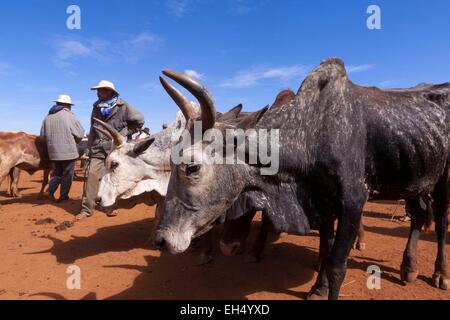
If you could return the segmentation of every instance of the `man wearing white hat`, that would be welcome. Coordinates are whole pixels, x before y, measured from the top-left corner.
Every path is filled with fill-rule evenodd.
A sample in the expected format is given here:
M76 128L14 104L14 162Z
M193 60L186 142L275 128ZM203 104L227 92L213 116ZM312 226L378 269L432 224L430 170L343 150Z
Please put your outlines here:
M98 84L90 89L97 91L98 101L94 103L91 119L91 128L89 136L90 158L90 164L84 190L81 213L76 218L80 220L91 216L95 207L95 199L97 198L100 181L104 174L106 173L105 160L112 150L113 146L111 139L95 129L93 119L97 118L109 124L123 136L128 137L142 128L144 124L144 116L138 111L118 96L120 95L111 81L102 80ZM115 215L115 212L108 214L111 216Z
M55 102L56 104L50 109L49 113L43 122L40 135L46 138L47 147L50 160L54 162L55 168L52 175L47 193L49 198L55 201L54 194L60 185L60 197L58 202L63 202L69 200L69 194L73 181L75 162L79 155L77 145L82 139L85 132L80 122L71 111L72 103L71 97L66 95L59 95Z

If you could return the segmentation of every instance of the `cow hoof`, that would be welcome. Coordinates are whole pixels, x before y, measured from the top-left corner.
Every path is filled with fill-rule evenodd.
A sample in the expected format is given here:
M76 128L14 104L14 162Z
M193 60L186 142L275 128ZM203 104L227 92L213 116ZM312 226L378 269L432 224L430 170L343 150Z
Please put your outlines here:
M197 260L197 265L199 266L203 266L208 264L212 262L213 260L213 256L211 254L201 253Z
M328 289L314 289L308 294L307 299L308 300L314 301L317 300L328 300Z
M401 270L401 280L404 282L409 283L413 283L417 278L419 273L417 272L419 271L413 271Z
M357 243L356 245L356 249L359 251L364 251L366 248L366 244L362 242L361 243Z
M432 281L433 285L437 288L439 288L443 290L448 290L450 279L445 276L444 274L437 272L433 274Z

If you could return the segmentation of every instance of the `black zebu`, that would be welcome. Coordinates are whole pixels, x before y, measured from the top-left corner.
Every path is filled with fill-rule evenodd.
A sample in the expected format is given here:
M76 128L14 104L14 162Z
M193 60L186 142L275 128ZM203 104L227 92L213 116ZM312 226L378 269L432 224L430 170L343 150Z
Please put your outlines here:
M247 192L247 197L240 197L240 201L235 202L227 214L221 241L221 246L222 250L225 255L235 255L246 241L250 231L252 221L257 211L262 211L264 218L268 209L264 206L264 202L258 201L259 195L255 192L251 193ZM434 102L448 111L450 110L450 83L446 83L437 85L429 84L421 84L415 87L407 89L391 89L387 91L401 92L420 92L421 95ZM424 226L424 230L429 230L434 220L433 207L433 199L430 194L423 194L420 200L422 214L427 217L427 221ZM418 274L416 261L413 266L408 266L408 258L405 258L401 273L402 280L406 282L413 282L416 278ZM411 231L405 255L416 255L416 245L420 235L420 231L416 228ZM255 246L250 253L262 255L262 247L257 245L260 243L265 243L263 236L267 236L267 231L270 227L270 224L263 220L261 230L266 232L260 232L258 239L262 239L254 244ZM365 246L364 237L364 227L361 221L356 244L355 242L354 247L359 250L364 250ZM448 289L448 283L439 277L433 279L434 286L444 289ZM378 194L372 194L370 200L378 199ZM405 211L411 216L409 206L406 205ZM259 260L261 256L254 256L255 260Z
M175 254L185 251L193 237L203 233L230 207L241 193L257 192L267 208L269 217L276 230L305 235L313 225L319 227L321 240L320 248L323 260L317 280L310 297L323 297L328 293L329 299L337 299L345 275L348 255L358 230L363 206L370 195L383 199L406 199L411 211L413 220L409 246L405 254L402 269L406 277L414 277L416 273L415 248L416 238L425 220L420 203L421 196L428 194L432 195L438 242L438 251L434 279L444 289L447 285L445 246L447 226L448 190L449 123L446 109L433 102L418 91L386 91L358 86L349 81L342 60L328 59L305 79L294 101L280 109L270 110L256 117L251 127L258 129L280 129L280 170L275 176L261 176L259 165L216 165L205 162L172 165L172 173L163 216L158 227L157 242ZM189 90L200 101L202 112L201 119L204 131L211 128L223 130L230 127L216 121L214 104L208 91L197 82L173 71L166 71L165 74ZM339 221L335 237L333 227L335 219ZM193 131L193 121L189 121L187 129ZM203 142L203 149L195 151L203 153L207 143Z

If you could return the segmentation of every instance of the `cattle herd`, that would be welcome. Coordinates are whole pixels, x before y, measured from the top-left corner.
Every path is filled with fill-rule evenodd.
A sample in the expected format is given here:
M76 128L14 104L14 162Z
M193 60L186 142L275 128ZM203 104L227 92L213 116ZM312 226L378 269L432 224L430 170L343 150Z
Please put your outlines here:
M235 255L247 238L255 213L262 212L261 229L249 255L250 260L260 260L269 232L306 235L313 229L320 233L319 271L316 281L308 296L312 299L337 299L345 276L349 251L359 237L358 247L364 247L361 219L364 205L368 200L404 200L411 219L410 233L400 269L401 281L412 282L418 277L416 250L421 231L429 216L434 216L437 244L437 252L432 284L443 290L448 290L449 282L445 248L448 225L450 98L450 83L437 85L421 84L414 88L385 90L358 86L349 80L343 62L335 57L323 62L306 77L297 93L287 90L281 92L273 105L256 112L242 112L242 104L225 113L217 112L212 95L200 82L178 72L166 70L160 78L162 85L181 110L173 122L158 133L139 141L128 141L108 124L96 119L94 128L112 139L115 148L106 160L107 171L101 182L96 203L105 208L113 207L118 200L145 194L149 203L156 206L156 221L151 240L156 248L178 254L187 251L194 239L202 247L200 260L203 264L211 260L212 234L217 224L223 224L220 246L225 255ZM242 161L236 164L216 164L208 151L209 141L189 141L188 150L193 159L181 163L173 161L173 150L187 132L192 136L199 122L204 132L214 129L226 135L226 130L277 130L279 137L278 172L270 175L262 175L263 161ZM17 169L27 170L52 169L41 138L20 133L0 133L0 182L9 174L12 182L17 181ZM166 79L173 80L192 94L199 102L192 103ZM12 195L19 196L13 182L11 188ZM241 148L236 137L231 148ZM245 159L250 158L250 150L244 147Z

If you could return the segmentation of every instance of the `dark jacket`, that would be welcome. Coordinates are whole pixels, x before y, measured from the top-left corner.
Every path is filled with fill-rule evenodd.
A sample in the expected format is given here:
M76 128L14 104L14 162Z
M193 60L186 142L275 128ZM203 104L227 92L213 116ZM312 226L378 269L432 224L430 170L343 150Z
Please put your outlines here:
M93 118L97 118L111 125L125 137L126 137L134 133L143 127L144 123L144 116L133 107L120 98L114 107L110 115L106 118L104 118L100 110L97 106L99 101L94 104L91 119L91 128L89 137L90 157L100 159L105 159L112 150L112 141L94 128L98 125L93 123Z

